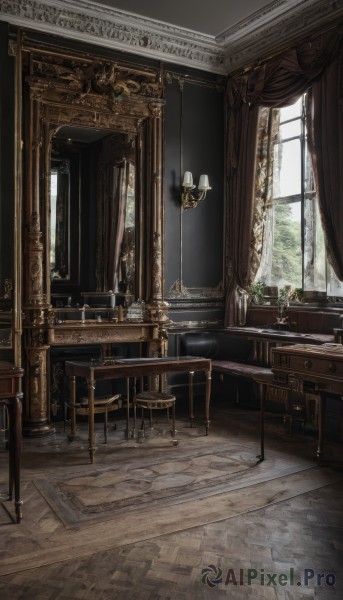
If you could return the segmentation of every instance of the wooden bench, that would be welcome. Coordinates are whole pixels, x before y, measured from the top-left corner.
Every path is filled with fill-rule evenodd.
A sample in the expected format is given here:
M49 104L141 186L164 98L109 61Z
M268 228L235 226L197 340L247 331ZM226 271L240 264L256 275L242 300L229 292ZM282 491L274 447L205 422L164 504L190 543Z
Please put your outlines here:
M271 368L257 364L254 360L255 355L253 342L249 338L221 331L216 332L208 332L186 333L181 336L180 343L181 354L206 357L212 359L212 371L223 376L228 376L236 379L236 398L237 402L239 398L239 380L242 379L254 382L257 376L262 374L268 376L272 374Z

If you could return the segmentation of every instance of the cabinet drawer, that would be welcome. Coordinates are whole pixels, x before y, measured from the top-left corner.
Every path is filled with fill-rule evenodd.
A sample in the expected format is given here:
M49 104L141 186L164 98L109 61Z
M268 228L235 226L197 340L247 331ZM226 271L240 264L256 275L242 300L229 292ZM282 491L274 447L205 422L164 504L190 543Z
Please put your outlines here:
M0 397L5 397L8 395L10 396L14 394L16 390L15 389L15 380L11 377L7 377L9 378L1 378L0 381Z
M302 356L290 355L289 360L289 369L292 371L301 371L302 373L307 372L320 375L335 376L343 377L343 362L339 360L335 360L330 357L326 359L322 357L317 359L315 356Z

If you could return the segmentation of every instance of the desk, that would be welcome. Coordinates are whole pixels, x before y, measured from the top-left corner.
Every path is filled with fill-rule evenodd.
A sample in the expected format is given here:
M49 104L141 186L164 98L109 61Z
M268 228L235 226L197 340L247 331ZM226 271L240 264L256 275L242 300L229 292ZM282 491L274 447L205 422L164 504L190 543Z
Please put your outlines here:
M152 358L120 359L111 361L109 365L107 361L101 362L69 361L65 362L65 372L70 378L70 384L71 403L76 404L76 377L86 378L88 389L89 413L89 452L91 464L93 462L95 449L94 444L94 393L97 380L101 380L121 378L135 378L160 375L175 372L189 372L189 408L191 425L194 419L193 408L193 377L195 372L204 371L206 378L205 419L206 436L210 425L209 413L211 386L211 360L198 357L184 356L180 357ZM129 396L127 406L127 428L129 425Z
M20 473L21 451L22 427L22 404L21 379L23 375L23 369L19 368L8 362L0 361L0 403L6 405L9 415L9 500L12 500L13 488L14 486L14 495L16 519L17 523L20 523L22 516L22 502L20 498Z
M272 352L275 347L289 346L293 344L311 345L327 343L335 341L333 335L317 333L306 333L284 330L279 330L266 327L252 327L244 326L242 327L230 327L226 329L226 332L246 337L253 342L254 347L251 362L264 366L271 366L272 362Z
M317 457L320 461L323 454L323 431L325 412L326 396L331 393L343 400L343 345L330 343L317 346L317 345L298 344L292 346L272 349L273 361L272 369L275 383L288 389L303 393L311 393L319 396L319 423Z

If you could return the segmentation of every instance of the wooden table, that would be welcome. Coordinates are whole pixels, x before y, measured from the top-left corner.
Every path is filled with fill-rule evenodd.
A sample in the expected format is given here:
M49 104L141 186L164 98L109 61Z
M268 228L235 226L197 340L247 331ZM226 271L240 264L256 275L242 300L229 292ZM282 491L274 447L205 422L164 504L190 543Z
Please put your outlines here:
M328 343L320 345L297 344L292 346L272 349L273 363L272 370L274 374L274 380L278 386L283 386L290 390L294 390L298 392L316 394L319 398L319 423L317 457L320 462L323 455L323 434L326 400L328 394L336 396L339 400L343 400L343 344Z
M118 359L111 361L66 361L65 366L65 372L70 378L70 388L71 404L76 405L76 377L86 378L88 389L89 415L89 449L90 461L93 462L95 449L94 444L94 393L96 385L96 381L120 378L134 378L158 376L173 372L189 372L189 413L192 426L194 420L193 407L193 378L195 372L204 372L206 377L205 420L206 436L210 425L209 413L211 386L211 359L197 357L183 356L181 357L151 358ZM129 428L129 394L127 404L127 431Z
M333 342L334 338L332 334L311 333L305 333L294 331L282 330L274 329L270 327L252 327L245 326L241 327L230 327L226 329L227 332L242 336L247 338L253 342L253 354L251 361L262 366L271 366L272 362L272 352L275 347L280 347L300 344L305 345L313 345Z
M15 506L16 522L20 523L22 516L22 502L20 496L20 472L21 454L22 432L22 401L23 395L21 391L21 381L23 374L23 369L19 368L8 362L0 361L0 404L5 404L8 410L9 418L9 500L12 500L14 486L14 502Z

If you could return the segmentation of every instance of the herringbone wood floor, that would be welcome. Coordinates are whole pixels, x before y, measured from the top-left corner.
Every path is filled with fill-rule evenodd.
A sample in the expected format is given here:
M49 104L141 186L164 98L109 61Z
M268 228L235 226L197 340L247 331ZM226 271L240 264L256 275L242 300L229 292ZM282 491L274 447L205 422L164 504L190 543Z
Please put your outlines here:
M187 529L168 534L151 536L144 540L67 560L62 554L55 563L31 569L22 570L0 577L0 597L4 600L104 600L137 598L143 600L172 599L231 598L235 599L256 598L284 600L318 598L325 600L343 598L343 479L342 464L333 460L322 466L323 479L319 479L312 489L284 500L273 497L274 489L270 484L270 497L266 498L265 505L244 514L237 513L229 518ZM248 427L237 435L237 426L243 415L220 409L214 410L213 428L224 435L230 432L245 448L257 437L253 427ZM290 438L283 436L282 450L286 459L294 452L308 458L315 448L314 440L300 434ZM262 585L263 575L274 574L289 576L290 569L294 569L295 581L291 586L289 578L283 584ZM274 420L267 422L267 449L278 447L277 426ZM0 530L4 531L7 544L14 543L18 533L18 526L0 523ZM40 451L40 469L52 469L46 462L49 456L45 442ZM316 573L335 576L335 586L325 585L325 576L320 586L316 580ZM342 445L338 443L329 447L329 458L340 458ZM305 569L314 575L307 586L295 584L302 581ZM38 523L43 517L32 510L26 518ZM249 586L247 579L247 569L256 570L256 577ZM36 550L32 539L26 539L27 555ZM49 532L50 520L46 520L45 536L53 538L53 531ZM324 478L328 470L337 476L335 481ZM241 493L254 495L254 486ZM239 570L243 568L242 585L239 585ZM146 518L153 521L155 515L147 513ZM221 568L221 581L215 581L215 575L220 575ZM1 557L6 556L6 548L2 548ZM201 581L202 569L207 569L204 575ZM229 571L229 582L225 581Z

